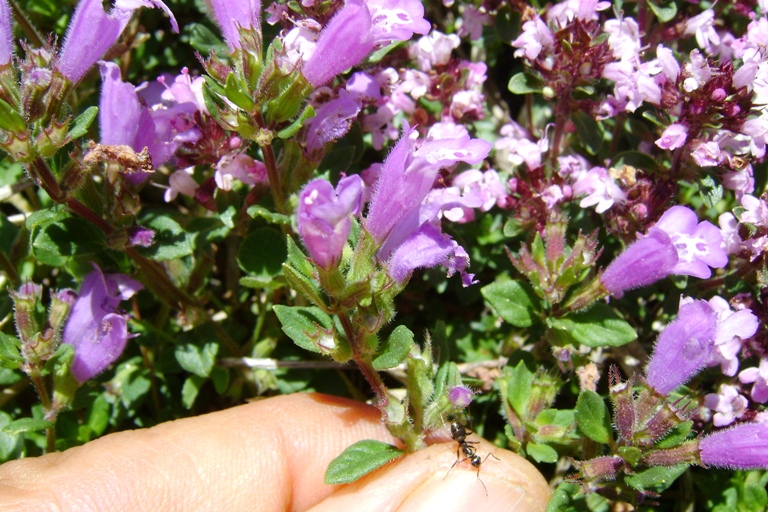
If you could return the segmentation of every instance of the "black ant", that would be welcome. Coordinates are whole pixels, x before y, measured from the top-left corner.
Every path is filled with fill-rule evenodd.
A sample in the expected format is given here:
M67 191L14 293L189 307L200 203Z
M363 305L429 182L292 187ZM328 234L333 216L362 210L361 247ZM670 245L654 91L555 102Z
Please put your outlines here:
M448 473L460 462L469 461L472 467L477 468L477 477L484 489L487 497L488 493L486 487L479 475L481 465L491 456L498 460L498 457L489 452L484 459L478 454L472 444L478 444L478 441L467 441L466 438L474 432L467 428L466 424L462 423L459 419L453 416L447 417L451 422L450 429L452 439L458 443L456 460L448 471ZM464 459L460 458L463 453Z

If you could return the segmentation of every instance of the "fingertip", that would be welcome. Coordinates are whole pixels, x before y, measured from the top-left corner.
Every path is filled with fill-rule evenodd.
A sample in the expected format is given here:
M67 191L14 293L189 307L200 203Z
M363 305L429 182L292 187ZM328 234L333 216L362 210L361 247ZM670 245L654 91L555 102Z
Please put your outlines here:
M443 512L458 511L465 512L482 505L484 512L496 510L513 510L521 512L538 512L546 509L550 491L546 481L537 469L523 458L509 451L498 448L482 440L476 447L479 453L492 453L499 458L490 457L482 463L479 472L466 461L461 461L453 466L456 461L456 443L452 442L436 444L397 460L353 484L343 487L312 510L316 512L343 510L388 510L411 511L436 510Z

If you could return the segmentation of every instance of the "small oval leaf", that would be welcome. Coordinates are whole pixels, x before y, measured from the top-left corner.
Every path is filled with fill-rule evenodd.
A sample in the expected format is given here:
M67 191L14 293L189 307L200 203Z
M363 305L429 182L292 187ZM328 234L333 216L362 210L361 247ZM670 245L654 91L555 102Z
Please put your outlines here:
M393 460L403 454L403 451L392 445L374 440L362 440L348 447L330 463L324 477L325 483L333 485L353 482Z

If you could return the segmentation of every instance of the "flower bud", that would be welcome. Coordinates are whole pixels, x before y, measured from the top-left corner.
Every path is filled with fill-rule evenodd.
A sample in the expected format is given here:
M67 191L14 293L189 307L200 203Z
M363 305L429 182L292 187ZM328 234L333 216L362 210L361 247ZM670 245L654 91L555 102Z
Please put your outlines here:
M40 302L42 294L42 286L32 282L27 282L20 287L17 291L10 291L10 295L14 303L14 313L16 328L23 345L34 339L40 332L40 323L37 317L41 307Z

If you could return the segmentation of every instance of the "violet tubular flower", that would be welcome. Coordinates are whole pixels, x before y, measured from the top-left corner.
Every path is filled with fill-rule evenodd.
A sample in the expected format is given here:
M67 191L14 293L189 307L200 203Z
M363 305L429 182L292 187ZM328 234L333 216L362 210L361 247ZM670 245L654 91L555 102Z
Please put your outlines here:
M135 10L141 7L160 8L169 16L174 32L179 33L178 24L167 6L161 0L117 0L109 13L105 12L102 0L81 0L78 4L68 27L66 36L59 57L57 68L66 78L73 82L78 82L87 72L106 52L116 41L128 23Z
M646 383L662 395L667 395L677 387L688 381L709 363L714 346L717 326L717 314L707 302L702 300L696 300L681 305L676 319L669 324L660 334L646 372Z
M423 18L424 12L423 7L418 0L348 0L324 28L319 37L314 51L304 64L302 73L309 83L316 87L323 85L336 76L359 63L376 48L397 41L404 41L410 39L414 33L425 34L431 29L430 23Z
M341 179L335 190L327 180L317 179L307 184L300 194L297 221L299 233L313 261L323 269L330 270L338 265L350 230L350 216L359 213L364 184L359 176L353 175Z
M621 297L626 290L645 286L673 274L686 275L702 278L709 278L712 274L710 268L722 268L728 263L728 256L724 248L721 230L707 221L698 222L695 212L684 206L672 206L649 231L645 237L633 243L608 266L601 277L603 285L614 297Z
M241 47L240 35L239 31L241 28L247 30L259 30L261 25L261 4L260 0L205 0L208 7L220 28L226 42L231 50Z
M130 298L144 286L124 274L103 274L99 268L94 265L94 271L88 274L83 281L79 295L73 307L63 332L62 342L74 346L74 356L71 369L73 375L80 384L103 371L121 355L129 338L134 337L127 331L127 316L118 310L119 303Z
M471 139L468 133L463 133L454 138L427 140L420 148L415 149L415 130L406 126L402 137L381 167L364 226L380 247L377 258L386 263L389 275L399 283L404 283L415 268L428 268L443 264L448 268L449 275L459 271L465 287L473 283L473 276L465 272L470 260L465 250L449 237L440 231L440 215L443 209L464 205L481 206L482 198L447 197L437 197L433 202L425 201L440 170L460 162L475 164L483 160L489 153L492 144L480 139Z
M99 109L99 116L101 143L108 145L127 145L138 153L146 147L151 157L154 168L168 161L183 142L196 142L201 135L196 125L191 120L200 107L192 93L180 96L185 101L177 102L175 96L169 99L158 98L159 103L148 108L145 98L139 96L139 92L147 92L121 80L120 70L115 63L101 61L100 68L103 83ZM143 181L147 174L134 174L131 178L134 183Z
M768 423L745 423L726 430L718 431L702 438L699 443L700 459L704 465L742 470L768 468Z
M10 7L7 0L0 0L0 67L7 66L11 61L13 50L13 38L11 20L11 14Z

